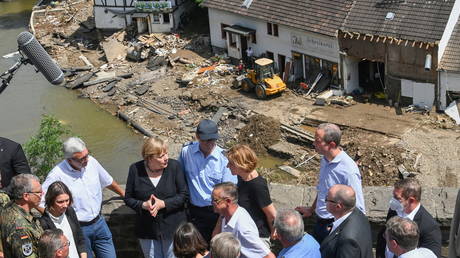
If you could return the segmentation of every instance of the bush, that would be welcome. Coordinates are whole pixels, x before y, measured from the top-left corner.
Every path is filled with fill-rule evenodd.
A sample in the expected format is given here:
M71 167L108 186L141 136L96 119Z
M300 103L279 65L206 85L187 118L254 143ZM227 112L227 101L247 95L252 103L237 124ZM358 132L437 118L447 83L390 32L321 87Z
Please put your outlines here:
M48 173L63 156L62 145L63 144L62 137L70 133L69 129L53 116L49 115L43 115L38 133L34 136L23 146L30 166L33 173L43 181Z

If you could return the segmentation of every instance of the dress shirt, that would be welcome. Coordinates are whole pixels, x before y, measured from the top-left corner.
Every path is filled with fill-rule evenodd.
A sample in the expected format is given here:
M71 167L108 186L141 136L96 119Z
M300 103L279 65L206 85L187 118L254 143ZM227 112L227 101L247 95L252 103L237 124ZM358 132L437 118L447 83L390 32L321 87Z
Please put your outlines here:
M223 182L230 182L237 183L237 177L232 175L230 171L227 167L228 160L223 153L223 149L217 146L216 145L211 154L206 157L204 155L199 148L199 142L193 142L182 149L179 160L182 164L186 177L189 189L190 200L193 205L201 207L207 206L211 206L211 196L214 185Z
M436 258L437 256L430 250L426 248L417 248L415 249L400 255L399 258Z
M333 185L338 184L348 185L353 188L356 194L356 207L365 214L365 207L362 186L362 178L356 163L342 150L330 163L323 155L320 165L320 169L319 182L317 186L317 192L316 213L320 218L327 219L332 219L333 217L326 209L326 205L325 201L328 191Z
M54 216L47 211L46 211L51 220L57 228L61 229L66 237L69 241L70 242L68 258L78 258L80 257L77 250L75 241L74 239L72 230L67 218L66 214L64 212L61 216L57 217Z
M349 212L340 218L334 221L333 223L332 230L331 228L330 233L334 231L337 227L339 227L342 222L343 222L351 215L352 211Z
M403 218L407 218L413 221L416 214L419 211L420 207L421 204L419 203L413 211L408 214L407 214L404 212L400 213L397 211L396 211L398 216ZM385 257L388 258L393 258L394 256L394 254L389 250L388 246L386 246L385 251Z
M258 258L263 257L269 254L271 250L262 241L259 237L259 233L257 227L248 212L242 207L238 207L237 209L228 222L223 217L222 221L221 232L230 232L240 241L241 245L241 258Z
M299 242L292 246L282 249L278 256L276 257L281 258L321 258L320 247L320 246L316 240L310 235L309 234L305 234L301 240Z
M72 168L66 159L64 160L51 170L42 186L44 192L46 192L50 184L56 181L62 181L70 190L72 194L73 200L72 206L76 213L79 221L88 222L99 216L102 202L102 189L112 184L113 179L105 169L100 164L96 159L89 155L87 166L79 171ZM44 207L45 194L43 194L40 206Z

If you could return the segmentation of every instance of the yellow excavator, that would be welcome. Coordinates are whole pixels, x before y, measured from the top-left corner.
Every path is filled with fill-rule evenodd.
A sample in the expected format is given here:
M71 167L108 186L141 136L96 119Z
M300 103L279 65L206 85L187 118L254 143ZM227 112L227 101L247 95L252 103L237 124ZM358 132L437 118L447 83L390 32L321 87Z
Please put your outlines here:
M254 69L247 69L247 73L246 77L241 82L241 86L243 91L248 92L255 90L256 96L260 99L265 99L267 96L282 92L286 89L286 85L283 81L278 75L274 73L273 60L266 58L261 58L254 61Z

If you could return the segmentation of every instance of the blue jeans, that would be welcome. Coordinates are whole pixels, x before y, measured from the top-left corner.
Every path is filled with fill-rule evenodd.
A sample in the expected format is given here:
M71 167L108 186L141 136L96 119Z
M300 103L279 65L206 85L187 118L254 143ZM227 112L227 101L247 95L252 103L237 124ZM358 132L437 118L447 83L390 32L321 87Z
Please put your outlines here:
M96 222L90 225L86 226L81 226L85 241L85 244L87 251L88 258L93 258L93 251L97 258L115 258L116 254L114 246L112 239L112 235L104 219L101 216Z
M173 251L173 240L167 240L159 239L161 240L147 239L139 239L140 245L143 252L145 258L175 258Z

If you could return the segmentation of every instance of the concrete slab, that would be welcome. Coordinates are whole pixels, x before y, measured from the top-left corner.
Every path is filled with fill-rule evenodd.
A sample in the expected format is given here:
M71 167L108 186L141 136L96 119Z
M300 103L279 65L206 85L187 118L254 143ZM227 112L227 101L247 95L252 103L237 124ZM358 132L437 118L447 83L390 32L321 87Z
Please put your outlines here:
M355 127L382 133L399 138L406 132L416 126L419 122L413 114L396 115L395 110L391 107L373 104L365 104L359 103L342 109L329 106L313 108L310 113L306 115L306 121L310 120L318 122L329 122L350 127Z
M123 59L126 57L126 53L127 47L115 39L110 39L109 41L103 42L102 41L102 46L105 53L107 59L109 63L111 63L116 60Z

